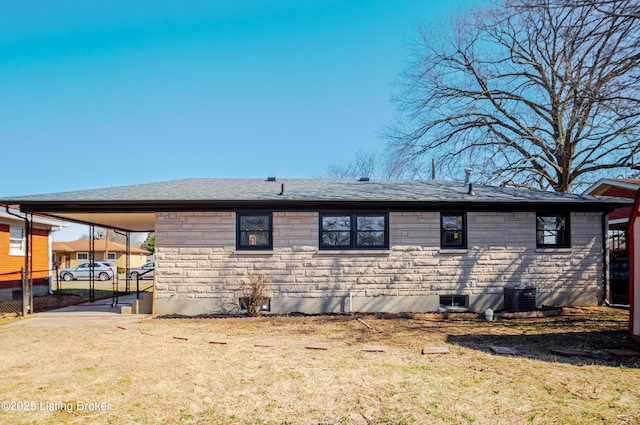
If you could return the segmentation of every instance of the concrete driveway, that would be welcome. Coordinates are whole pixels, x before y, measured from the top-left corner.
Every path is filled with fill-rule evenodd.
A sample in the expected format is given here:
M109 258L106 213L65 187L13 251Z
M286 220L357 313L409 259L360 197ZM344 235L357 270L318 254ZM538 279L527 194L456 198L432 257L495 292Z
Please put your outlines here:
M131 294L118 297L118 304L112 308L112 298L96 301L92 303L86 303L40 313L36 313L28 317L5 325L6 326L47 327L72 326L111 326L124 325L138 322L150 316L149 315L137 314L120 314L120 307L130 305L136 298L136 294Z

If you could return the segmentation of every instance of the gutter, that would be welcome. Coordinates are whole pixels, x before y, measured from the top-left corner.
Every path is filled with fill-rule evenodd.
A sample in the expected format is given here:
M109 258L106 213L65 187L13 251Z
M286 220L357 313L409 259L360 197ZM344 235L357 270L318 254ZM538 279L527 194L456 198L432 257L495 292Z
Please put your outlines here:
M507 202L503 199L481 199L464 194L470 198L464 199L436 200L387 200L293 199L220 200L182 200L152 201L77 201L72 203L61 201L38 202L28 201L19 202L23 211L36 213L41 212L67 219L59 214L88 213L145 213L191 211L232 211L240 209L263 209L295 211L349 209L400 211L441 211L465 209L467 211L507 211L511 212L538 211L607 212L612 208L631 206L633 201L626 199L617 199L606 202L588 202L572 201L558 202L539 200L511 200Z

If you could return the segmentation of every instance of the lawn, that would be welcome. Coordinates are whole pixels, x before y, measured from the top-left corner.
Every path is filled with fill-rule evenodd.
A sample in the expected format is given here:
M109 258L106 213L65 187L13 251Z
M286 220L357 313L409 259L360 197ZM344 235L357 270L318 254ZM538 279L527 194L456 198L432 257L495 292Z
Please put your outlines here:
M604 350L608 348L640 348L626 333L628 311L605 308L573 308L556 317L486 321L471 319L441 320L362 317L362 321L347 317L312 318L308 317L257 319L147 319L121 329L114 325L38 327L12 324L0 326L2 400L26 405L33 410L0 410L0 423L56 424L61 423L129 424L305 424L640 424L640 358L615 357ZM489 348L492 344L513 347L521 354L506 356L493 354ZM549 348L581 350L585 357L564 357L552 354ZM423 347L449 347L449 354L421 354ZM330 344L329 350L312 350L304 347L316 341ZM364 352L363 346L386 346L385 352ZM255 347L264 340L276 340L274 347ZM230 339L229 344L210 344L213 339Z

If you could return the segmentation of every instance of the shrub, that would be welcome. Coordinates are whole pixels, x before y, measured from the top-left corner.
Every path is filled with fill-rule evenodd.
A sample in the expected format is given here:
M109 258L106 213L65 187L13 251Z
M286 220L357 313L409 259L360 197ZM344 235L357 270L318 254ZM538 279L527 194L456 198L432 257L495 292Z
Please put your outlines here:
M271 281L269 275L248 273L248 278L249 282L243 281L240 282L243 297L241 301L242 306L246 309L248 316L255 317L260 315L262 311L262 304L268 299L267 294Z

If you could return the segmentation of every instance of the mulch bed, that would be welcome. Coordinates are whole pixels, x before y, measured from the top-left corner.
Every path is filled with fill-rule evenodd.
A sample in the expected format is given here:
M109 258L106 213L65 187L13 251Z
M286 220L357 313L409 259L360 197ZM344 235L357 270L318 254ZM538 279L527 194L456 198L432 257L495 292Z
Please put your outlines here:
M351 320L355 318L368 319L407 319L430 320L469 320L484 319L484 313L466 312L445 312L423 313L326 313L310 314L298 312L287 314L268 314L252 317L242 314L208 314L192 315L170 314L154 316L154 319L163 320L177 320L185 322L196 322L214 319L228 321L275 321L283 319L301 318L307 320ZM552 317L563 315L563 308L543 306L535 311L527 312L496 312L493 316L497 319L522 319Z

